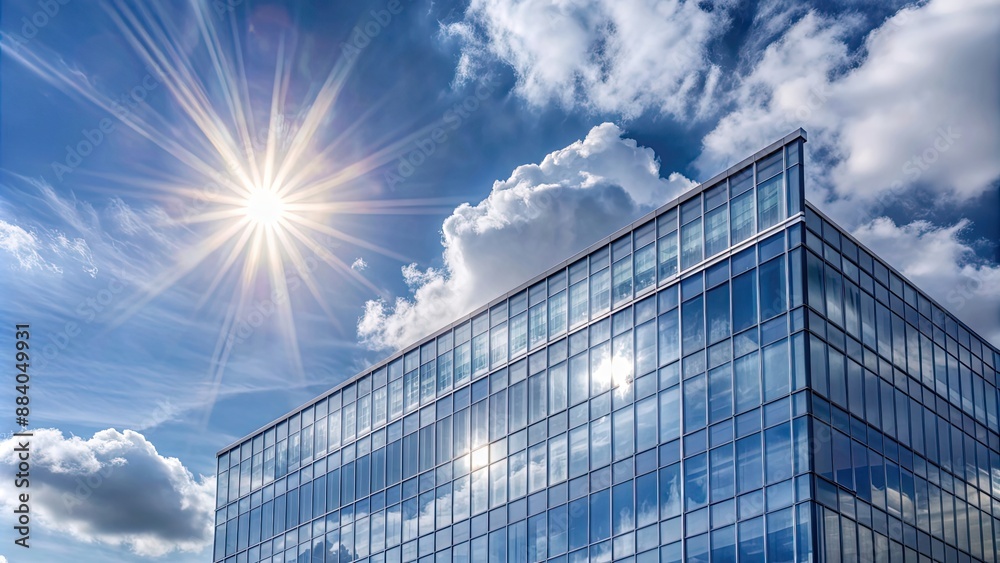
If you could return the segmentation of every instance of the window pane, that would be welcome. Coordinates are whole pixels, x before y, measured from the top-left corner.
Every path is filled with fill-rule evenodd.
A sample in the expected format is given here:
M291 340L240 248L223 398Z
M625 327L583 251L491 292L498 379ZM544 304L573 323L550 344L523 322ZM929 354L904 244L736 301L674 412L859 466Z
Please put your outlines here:
M527 465L527 452L523 450L509 456L508 460L509 464L509 475L510 499L516 499L522 497L527 493L527 476L528 472Z
M567 434L562 434L549 440L549 483L554 484L563 481L567 478L568 467L567 460Z
M611 388L613 369L612 371L611 342L604 342L604 343L590 349L590 355L591 391L594 396L601 394Z
M693 378L687 380L683 382L684 396L684 427L685 433L693 431L706 426L707 421L706 398L706 376L702 374Z
M574 429L569 432L569 477L572 478L585 474L589 469L589 437L587 424Z
M451 389L453 377L453 370L452 351L449 351L437 357L437 389L438 393L442 393ZM380 420L378 408L378 390L372 395L376 397L376 408L375 412L376 418L376 426L380 422L384 422L384 417Z
M705 216L705 256L710 257L724 250L728 247L728 212L727 207L723 206L709 212Z
M739 332L757 323L757 303L756 272L752 270L733 279L732 286L732 325L733 332Z
M785 423L765 431L764 440L766 448L766 480L768 484L775 483L791 477L793 473L793 467L789 462L792 458L790 423Z
M658 251L658 272L659 280L664 280L676 274L678 270L677 259L678 255L677 232L675 231L659 239L657 243Z
M636 441L636 449L640 452L657 445L657 428L658 424L657 411L657 399L654 395L636 403L635 407L636 411L637 430Z
M633 487L633 482L630 480L615 486L613 490L612 507L612 528L615 535L630 531L635 527L635 517Z
M420 396L421 404L426 404L434 399L436 388L436 365L434 360L421 366L420 371ZM367 397L364 397L358 400L359 409L358 413L359 423L359 427L362 426L363 414L363 406ZM504 354L506 354L506 343L504 343ZM363 429L359 428L359 431Z
M546 486L546 443L542 442L531 447L528 451L529 462L528 481L529 492L534 492L543 488Z
M527 383L528 423L533 423L539 421L547 415L547 397L546 374L543 372L529 378ZM513 389L511 403L513 408L515 399ZM521 428L516 426L512 422L511 429L516 429Z
M761 438L761 434L754 434L736 442L737 480L737 492L740 494L761 488L763 484Z
M708 480L707 453L702 454L689 458L684 461L685 482L685 504L686 510L690 510L698 508L707 504L708 498Z
M730 292L728 284L724 284L707 292L706 296L708 343L712 344L730 336Z
M591 433L592 467L596 469L604 466L610 463L611 459L611 417L607 415L591 423Z
M730 204L731 222L731 244L735 245L751 236L754 232L754 195L751 190L731 200Z
M735 495L735 478L733 444L731 443L714 449L710 452L711 474L711 500L714 502L731 498Z
M781 256L760 266L759 270L760 280L760 298L761 318L766 320L781 313L786 310L786 292L785 257Z
M590 541L600 541L606 539L611 536L610 515L611 501L610 494L610 489L606 489L590 496Z
M583 353L573 357L569 361L569 404L574 405L589 398L589 384L590 375L588 353Z
M488 334L481 334L472 338L472 367L473 375L478 375L486 372L489 368L488 355Z
M592 275L590 279L591 288L591 308L593 317L609 310L610 310L611 298L611 290L610 269L606 268L605 269Z
M469 342L465 342L455 348L454 353L455 373L454 378L456 387L468 381L471 376L471 347Z
M760 379L757 352L753 352L734 361L734 383L736 412L740 413L755 407L761 404L760 395Z
M790 390L790 377L787 338L763 349L763 389L765 402L788 394Z
M636 349L636 373L641 376L652 371L657 367L656 360L656 346L657 342L656 327L655 321L650 321L635 329Z
M709 374L709 423L718 422L733 415L732 398L732 377L729 363L714 369Z
M825 303L823 293L824 265L822 260L810 252L806 252L807 272L807 294L808 304L816 309L821 313L825 313Z
M575 327L587 321L588 319L588 310L589 304L587 282L582 281L571 286L569 290L569 327Z
M659 470L659 495L660 517L662 519L678 516L681 512L681 494L680 471L680 463L676 463L672 465Z
M761 231L780 222L782 215L782 205L783 199L782 195L783 175L779 175L757 186L758 200L758 230Z
M521 429L527 424L528 408L528 382L521 381L509 388L509 427L511 432ZM541 396L543 401L545 396L543 383ZM538 380L537 375L532 379Z
M659 365L665 365L680 358L680 339L678 317L678 309L674 309L664 314L659 316L658 323L659 361Z
M705 347L705 337L703 297L700 296L682 304L683 340L683 351L685 355Z
M651 244L635 252L635 291L638 292L654 284L656 280L655 255L655 245Z
M681 271L701 261L702 259L702 226L701 219L698 219L681 227Z
M567 392L567 364L565 362L548 369L549 391L549 414L554 414L566 408L568 399Z
M565 332L567 327L567 295L564 290L556 295L549 298L549 317L548 322L549 338L553 339L559 336Z
M528 335L527 316L526 312L517 315L510 320L510 357L516 357L527 350Z
M681 414L680 407L680 386L677 385L660 393L659 397L660 433L660 438L661 442L667 442L680 436L680 418Z
M546 341L547 335L547 328L546 324L547 318L546 302L534 306L529 309L529 348L533 349L538 345Z
M615 304L619 303L630 298L632 294L632 258L629 256L617 262L613 266L612 279L613 285L613 300Z
M613 414L614 432L614 460L618 461L630 456L634 453L634 422L633 411L631 406L614 412Z

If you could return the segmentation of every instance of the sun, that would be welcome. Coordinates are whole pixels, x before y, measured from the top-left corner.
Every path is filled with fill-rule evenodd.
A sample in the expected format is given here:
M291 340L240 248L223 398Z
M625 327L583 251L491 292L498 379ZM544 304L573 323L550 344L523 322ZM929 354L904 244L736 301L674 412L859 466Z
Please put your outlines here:
M255 226L272 228L278 226L285 217L286 205L282 197L274 191L266 188L254 188L246 198L244 209L246 219Z

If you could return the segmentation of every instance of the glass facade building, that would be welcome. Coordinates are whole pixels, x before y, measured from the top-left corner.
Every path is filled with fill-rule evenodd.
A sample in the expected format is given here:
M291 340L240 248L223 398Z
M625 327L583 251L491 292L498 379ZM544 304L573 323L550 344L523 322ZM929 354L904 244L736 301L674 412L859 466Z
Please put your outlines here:
M998 351L816 210L803 196L803 131L799 130L556 267L219 452L214 561L228 563L412 562L756 561L1000 561L1000 437L998 433Z

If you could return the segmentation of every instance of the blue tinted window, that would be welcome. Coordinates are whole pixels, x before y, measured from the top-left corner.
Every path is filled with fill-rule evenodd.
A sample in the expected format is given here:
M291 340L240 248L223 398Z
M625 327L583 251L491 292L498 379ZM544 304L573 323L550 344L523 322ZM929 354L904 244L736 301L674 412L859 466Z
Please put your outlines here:
M752 520L739 523L739 559L740 563L750 563L765 562L764 535L764 522L762 516Z
M700 296L682 304L682 321L683 325L682 332L683 350L685 354L705 347L704 311L703 298Z
M590 541L600 541L611 537L611 489L604 489L603 491L590 495Z
M793 525L793 514L792 507L767 515L767 560L775 562L790 562L795 561Z
M728 363L720 367L715 368L709 374L709 424L731 417L733 412L732 401L732 378L730 366Z
M706 398L706 376L703 374L687 380L683 382L684 394L684 428L685 432L690 432L696 430L705 426L707 421Z
M753 352L734 361L734 374L735 406L738 413L760 405L760 380L758 356L757 352Z
M659 471L659 496L660 518L663 519L670 518L681 514L681 497L680 464L677 463L670 466L663 468Z
M684 461L685 484L685 509L690 510L704 506L708 500L708 457L705 452L696 456L689 458Z
M757 302L756 271L751 271L734 278L732 285L732 307L733 313L732 326L733 332L739 332L757 323Z
M702 260L703 245L702 242L702 224L701 219L698 219L681 227L681 271L696 264Z
M760 488L763 484L761 438L761 434L754 434L736 442L737 482L737 490L740 494Z
M725 284L710 290L706 294L706 308L708 343L712 344L730 336L730 309L729 305L730 295L728 284Z
M754 221L755 217L754 202L754 195L752 191L736 197L730 203L731 244L734 245L750 237L754 232Z
M759 277L761 319L768 319L781 313L787 309L786 300L785 258L782 256L762 264L759 268Z

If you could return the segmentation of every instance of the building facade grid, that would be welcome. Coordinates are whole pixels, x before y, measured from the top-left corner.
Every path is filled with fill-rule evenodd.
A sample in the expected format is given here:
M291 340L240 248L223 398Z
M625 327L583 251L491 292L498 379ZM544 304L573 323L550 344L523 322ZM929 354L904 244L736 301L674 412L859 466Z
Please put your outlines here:
M818 212L803 196L803 132L796 132L537 279L219 453L214 562L237 563L512 561L995 561L1000 525L1000 447L997 388L1000 353Z

